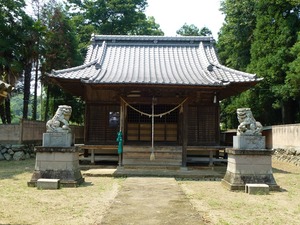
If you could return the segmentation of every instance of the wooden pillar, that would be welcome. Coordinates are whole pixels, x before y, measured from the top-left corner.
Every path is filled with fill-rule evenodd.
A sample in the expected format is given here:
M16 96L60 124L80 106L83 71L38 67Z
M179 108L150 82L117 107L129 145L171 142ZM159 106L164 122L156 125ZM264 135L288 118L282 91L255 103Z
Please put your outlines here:
M124 136L125 119L126 104L125 106L125 104L121 99L120 104L120 129L122 132Z
M215 110L215 122L216 120L215 126L216 134L215 132L216 137L215 142L217 145L220 145L220 103L219 105L218 95L216 95Z
M183 109L182 132L182 146L183 144L182 153L182 167L186 167L187 163L187 151L188 133L188 104L186 101L183 105Z
M124 140L125 122L125 117L126 109L126 105L121 99L120 102L120 130L122 133L123 144L124 146L124 142L125 138ZM119 166L122 166L123 164L123 151L122 154L119 154L119 158L118 162Z

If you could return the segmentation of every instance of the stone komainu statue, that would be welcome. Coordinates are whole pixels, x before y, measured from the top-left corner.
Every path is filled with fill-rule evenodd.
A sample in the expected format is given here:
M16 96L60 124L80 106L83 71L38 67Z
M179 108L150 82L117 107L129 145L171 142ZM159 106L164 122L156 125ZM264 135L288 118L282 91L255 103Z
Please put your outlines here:
M70 106L64 105L60 105L57 110L55 114L52 119L49 120L46 124L47 132L69 132L72 130L69 128L69 124L68 122L72 112L72 107Z
M237 110L237 117L240 124L237 129L237 135L261 135L262 129L263 128L260 122L257 122L254 118L250 108L240 108L238 109Z

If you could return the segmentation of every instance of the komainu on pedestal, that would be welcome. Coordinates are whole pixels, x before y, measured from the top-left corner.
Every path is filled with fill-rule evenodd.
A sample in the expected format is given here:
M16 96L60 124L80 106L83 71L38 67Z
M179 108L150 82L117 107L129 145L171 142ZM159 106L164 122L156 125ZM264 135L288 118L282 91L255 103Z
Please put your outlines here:
M229 190L245 190L245 184L265 184L269 185L270 190L278 190L280 189L273 176L272 169L272 157L273 151L265 148L265 138L262 134L262 127L261 123L256 121L253 116L250 108L239 108L237 111L237 117L240 124L237 129L237 135L233 137L233 148L227 148L226 151L228 154L228 162L226 174L222 180L222 184Z
M43 145L35 147L36 155L36 159L35 170L30 181L28 182L28 186L32 186L35 187L38 179L59 179L61 187L75 187L81 184L84 180L82 177L81 172L79 168L79 150L74 145L74 137L71 130L69 126L69 119L71 115L72 111L72 106L62 105L58 107L58 108L53 118L49 120L46 124L47 132L43 134Z

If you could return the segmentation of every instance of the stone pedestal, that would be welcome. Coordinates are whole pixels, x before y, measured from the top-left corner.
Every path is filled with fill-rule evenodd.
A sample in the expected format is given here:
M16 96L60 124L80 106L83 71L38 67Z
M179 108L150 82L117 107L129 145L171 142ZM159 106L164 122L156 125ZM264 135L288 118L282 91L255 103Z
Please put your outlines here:
M74 145L73 137L72 133L56 132L50 132L48 133L44 133L43 136L43 146L46 147L69 147L73 145Z
M251 135L253 136L234 136L233 139L233 149L265 149L265 136L255 136Z
M249 183L252 184L265 184L269 185L271 191L279 190L279 186L277 185L275 180L273 176L272 167L272 157L273 151L271 150L264 149L265 144L264 137L260 136L235 136L233 146L237 148L229 148L225 150L228 155L228 162L226 174L222 180L222 184L229 190L245 190L245 185ZM264 148L258 149L254 149L257 147L263 147ZM245 147L249 146L249 148Z
M60 179L60 183L61 187L76 187L84 181L82 177L81 172L79 168L79 149L73 146L71 147L47 147L41 146L43 147L35 147L36 155L36 159L35 170L30 181L28 182L28 186L32 187L36 187L37 180L41 178L52 179Z

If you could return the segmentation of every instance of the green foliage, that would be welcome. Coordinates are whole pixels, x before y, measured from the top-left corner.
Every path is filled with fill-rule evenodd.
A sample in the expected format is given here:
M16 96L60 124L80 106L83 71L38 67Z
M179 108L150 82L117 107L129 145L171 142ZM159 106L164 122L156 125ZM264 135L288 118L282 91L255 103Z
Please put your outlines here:
M21 54L22 38L19 32L20 32L22 27L23 19L26 15L23 9L25 5L24 0L0 0L0 32L0 71L1 79L14 85L20 74L22 70L22 66L20 60Z
M164 35L158 24L156 24L154 18L152 17L147 18L144 12L147 5L146 0L99 0L91 1L69 0L67 6L68 10L71 11L70 16L71 20L73 20L76 26L76 31L78 34L80 45L80 51L84 56L87 51L87 47L90 42L91 34L95 33L105 35Z
M78 47L81 56L83 59L87 52L87 49L90 44L91 35L94 33L98 33L97 32L95 28L92 24L87 24L85 23L85 19L83 14L75 14L77 15L72 15L70 19L74 25L76 34L77 37L79 42Z
M149 17L145 20L143 20L139 21L138 27L137 25L133 30L128 32L129 35L150 35L163 36L164 34L164 32L160 29L160 25L155 22L155 18L153 17Z
M83 60L82 59L78 51L78 40L76 35L75 28L74 24L68 18L66 13L61 5L53 5L45 9L43 13L47 16L45 23L47 23L48 30L45 36L44 45L44 53L45 61L43 65L43 71L47 72L51 72L52 69L58 69L71 68L69 67L80 65Z
M260 83L246 93L227 100L222 105L222 110L224 114L223 120L231 120L229 112L233 112L232 108L236 108L246 106L251 107L257 120L261 121L263 125L283 123L292 123L297 121L296 116L300 106L294 103L298 92L297 81L297 74L299 62L297 59L300 47L295 44L297 41L297 34L300 29L300 21L299 2L290 0L278 0L274 1L262 0L258 1L254 0L247 1L227 0L222 3L222 10L226 15L225 20L226 22L221 29L218 44L218 50L221 61L228 66L240 70L255 73L264 78ZM233 122L228 122L229 127Z
M201 30L196 26L194 24L188 25L186 22L180 29L175 32L179 35L186 36L208 36L212 35L212 33L207 27L203 27Z
M57 109L59 105L68 105L72 107L72 114L70 120L70 122L78 124L83 124L84 118L85 103L79 98L77 98L68 93L66 93L61 89L58 86L49 84L46 88L47 90L48 88L51 90L50 95L51 97L49 101L49 107L47 111L48 112L42 112L46 114L46 120L50 119L53 116ZM44 106L43 108L45 109L48 107Z
M225 19L225 23L222 27L219 34L218 43L218 51L220 59L223 63L232 68L244 71L246 70L247 66L250 62L250 50L253 37L253 32L256 24L255 7L256 0L228 0L222 2L221 11L226 15Z
M280 0L272 2L264 0L257 2L256 8L257 24L254 33L254 40L251 47L251 62L249 65L249 71L257 73L264 78L263 85L266 90L266 94L259 104L264 105L269 105L270 100L273 103L270 108L266 108L271 112L282 111L281 117L277 118L277 122L288 123L294 122L294 110L287 110L292 101L286 93L286 89L284 85L289 65L294 59L290 53L290 50L297 40L297 34L300 25L299 12L295 13L296 6L285 0Z
M11 98L12 117L12 123L19 123L23 116L23 111L22 113L23 107L23 94L21 93L19 94L14 94ZM32 112L29 107L29 109L28 116L30 117L32 116ZM30 100L32 100L32 96Z
M298 39L294 46L291 49L291 54L296 59L289 64L289 68L287 72L287 75L285 80L285 84L282 90L286 96L290 97L294 99L299 99L300 97L300 88L299 90L300 84L300 31L298 34Z
M62 69L80 65L83 61L78 50L78 40L76 35L74 23L68 19L66 11L65 12L62 6L58 4L56 5L49 5L43 12L45 22L48 28L44 41L44 56L45 60L43 63L43 72L51 72L52 69ZM54 113L59 105L64 104L68 104L72 106L73 110L71 120L82 124L83 119L82 112L83 105L82 101L75 98L75 97L65 93L61 89L44 79L44 83L48 92L47 98L51 98L46 101L46 112L45 119L50 118Z

